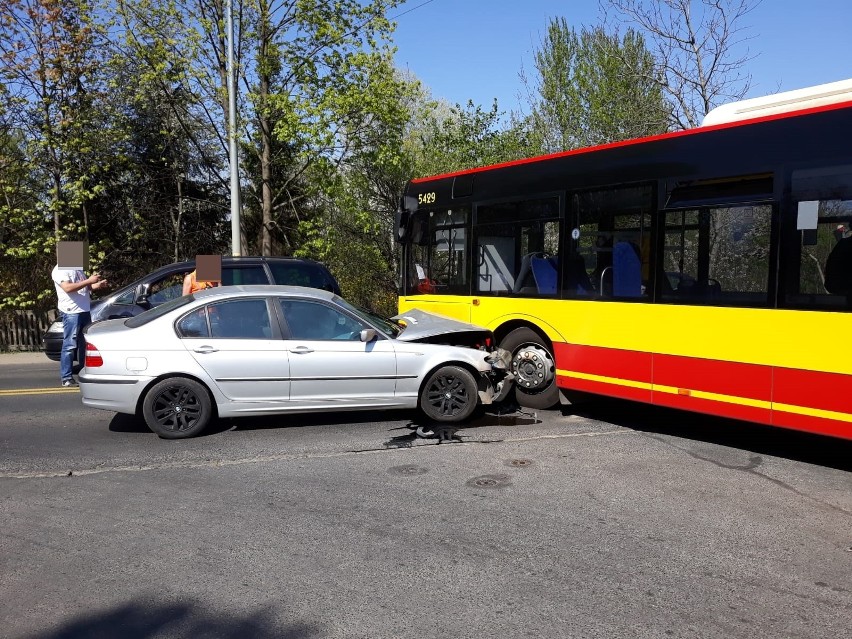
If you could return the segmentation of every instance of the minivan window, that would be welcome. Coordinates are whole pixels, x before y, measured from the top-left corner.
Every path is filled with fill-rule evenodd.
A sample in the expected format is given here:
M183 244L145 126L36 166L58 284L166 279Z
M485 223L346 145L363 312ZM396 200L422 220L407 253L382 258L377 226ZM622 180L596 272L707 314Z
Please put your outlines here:
M272 272L273 279L276 284L308 287L326 290L332 292L338 292L336 286L329 273L320 266L309 263L278 263L270 262L269 266Z
M169 300L178 298L182 296L184 272L169 274L161 279L151 283L149 289L148 302L153 306L159 305Z
M114 304L125 305L131 305L134 303L136 296L136 287L134 286L122 294L115 300Z
M222 267L222 285L245 285L260 284L265 285L269 283L267 275L262 265L257 266L237 267Z

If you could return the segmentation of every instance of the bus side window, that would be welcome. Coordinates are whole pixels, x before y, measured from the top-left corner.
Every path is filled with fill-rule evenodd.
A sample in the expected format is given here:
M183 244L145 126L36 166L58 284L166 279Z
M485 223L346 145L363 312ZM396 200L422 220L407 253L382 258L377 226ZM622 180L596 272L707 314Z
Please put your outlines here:
M523 296L555 296L558 291L560 230L558 197L504 202L480 206L477 210L476 243L476 293L511 294Z
M688 210L666 212L664 271L658 278L666 277L668 286L660 286L661 301L675 301L697 305L767 306L769 301L769 257L770 233L773 208L772 204L757 204L704 207Z
M799 256L793 254L789 260L785 259L785 266L790 270L784 301L787 306L817 310L852 311L852 230L852 199L846 200L818 200L818 215L816 229L798 229L795 247Z
M651 213L654 207L653 189L651 185L638 185L575 193L572 199L573 228L568 241L570 248L566 262L563 292L566 297L595 297L605 300L649 300Z

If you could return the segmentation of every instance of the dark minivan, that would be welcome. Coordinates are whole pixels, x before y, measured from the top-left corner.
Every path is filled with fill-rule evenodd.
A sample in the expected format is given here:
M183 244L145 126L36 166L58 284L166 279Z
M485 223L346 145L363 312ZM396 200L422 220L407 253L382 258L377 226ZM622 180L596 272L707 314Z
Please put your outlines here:
M309 259L289 257L222 257L222 285L274 284L302 286L326 290L340 295L339 284L323 264ZM92 323L108 319L134 316L167 301L182 296L183 276L195 269L195 260L167 265L100 299L92 301L91 308ZM43 337L44 352L49 358L56 361L60 359L63 332L61 320L53 323Z

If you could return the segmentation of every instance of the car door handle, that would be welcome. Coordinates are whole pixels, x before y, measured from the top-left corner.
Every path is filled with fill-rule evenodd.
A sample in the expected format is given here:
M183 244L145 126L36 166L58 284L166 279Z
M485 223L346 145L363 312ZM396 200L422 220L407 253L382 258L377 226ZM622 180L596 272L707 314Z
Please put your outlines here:
M290 352L298 354L304 354L313 352L313 349L310 348L306 346L299 346L288 350L290 351Z
M193 349L194 352L202 354L217 352L219 351L215 347L205 345L197 348Z

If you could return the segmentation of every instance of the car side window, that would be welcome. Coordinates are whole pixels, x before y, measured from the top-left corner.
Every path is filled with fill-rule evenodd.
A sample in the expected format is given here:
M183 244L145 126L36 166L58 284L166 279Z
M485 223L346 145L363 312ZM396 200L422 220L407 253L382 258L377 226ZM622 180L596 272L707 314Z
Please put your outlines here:
M323 340L360 340L360 331L368 327L350 316L338 310L320 303L301 300L281 300L281 308L290 331L290 339Z
M205 306L193 311L181 319L177 323L177 329L180 336L186 338L206 338L210 336L209 328L207 320L207 312Z
M247 285L256 284L267 285L270 283L266 272L262 265L256 266L234 267L222 267L222 285L226 286L233 285Z
M151 306L156 306L173 299L181 297L183 293L183 279L186 273L181 272L179 273L174 273L152 283L149 285L148 301Z
M265 299L236 299L214 304L208 306L210 333L212 338L239 339L271 339L271 325L267 305Z

